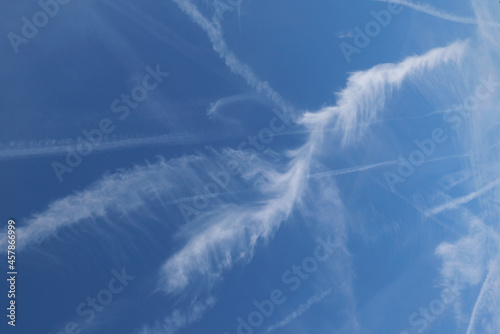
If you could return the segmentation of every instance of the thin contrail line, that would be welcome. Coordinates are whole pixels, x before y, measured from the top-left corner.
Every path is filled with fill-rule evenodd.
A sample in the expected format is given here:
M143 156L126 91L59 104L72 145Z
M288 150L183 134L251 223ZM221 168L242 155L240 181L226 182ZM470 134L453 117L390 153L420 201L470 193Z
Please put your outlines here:
M153 137L137 138L112 141L106 141L96 144L92 144L92 152L100 152L122 150L146 146L172 146L204 143L209 139L204 136L194 135L162 135ZM78 143L62 144L55 141L55 144L44 146L33 147L9 148L0 148L0 161L7 160L14 160L40 157L61 156L68 154L71 150L75 150ZM211 138L210 140L219 140Z
M388 161L386 162L377 163L373 164L356 166L343 169L326 171L315 173L310 174L304 178L314 177L329 176L334 176L347 174L365 171L371 169L389 165L394 165L400 163L397 161ZM200 196L186 196L188 197L183 197L164 203L166 205L175 205L191 201ZM223 191L218 194L222 194L229 195L233 194L254 192L256 190L255 187L248 188L234 191Z
M269 333L279 328L282 328L286 326L291 322L309 310L313 305L318 303L322 301L326 297L334 291L330 288L323 292L315 295L310 298L303 304L299 306L296 310L285 317L285 319L271 326L267 329L266 333Z
M500 179L495 180L489 183L485 186L480 189L473 192L469 194L455 199L431 209L425 210L425 216L428 217L433 216L442 212L443 211L453 209L463 204L465 204L480 196L486 192L494 188L500 184Z
M425 211L419 207L410 200L405 197L396 191L392 191L387 188L387 186L370 176L369 176L372 180L372 181L388 192L396 196L402 200L407 203L417 211L423 215L425 216ZM427 217L429 218L436 223L458 235L462 235L457 230L440 221L434 217Z
M310 175L312 177L318 177L327 175L331 175L333 176L346 174L364 171L375 168L377 168L389 165L394 165L399 164L399 161L388 161L379 163L357 166L351 167L343 169L326 171L322 172L315 173Z
M491 284L494 284L495 279L492 276L494 275L490 267L488 273L481 287L480 291L473 308L470 318L466 334L474 334L474 326L479 318L482 311L484 311L484 299L487 295L487 291L491 289Z
M478 25L478 21L476 19L468 17L463 17L448 13L438 9L426 4L425 5L421 4L414 3L406 0L374 0L376 1L389 3L398 4L429 15L449 21L459 23L465 24ZM498 27L500 26L500 24L492 22L486 22L485 24Z
M209 109L207 111L207 116L210 116L218 113L219 109L223 107L228 104L238 102L243 100L258 99L260 96L255 93L241 93L243 94L238 94L223 98L222 98L211 104Z

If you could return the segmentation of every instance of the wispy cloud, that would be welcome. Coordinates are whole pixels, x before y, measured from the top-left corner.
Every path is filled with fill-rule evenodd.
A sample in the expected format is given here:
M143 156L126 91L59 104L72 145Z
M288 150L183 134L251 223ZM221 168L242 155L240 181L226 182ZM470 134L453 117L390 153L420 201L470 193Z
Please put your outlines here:
M487 268L488 256L489 251L486 246L490 243L490 231L481 221L476 218L471 223L469 234L463 237L454 243L442 243L436 250L436 254L443 259L443 265L441 271L443 277L449 282L455 282L459 285L475 285L480 283Z
M445 47L432 49L423 55L409 57L397 64L385 64L377 65L366 71L355 72L349 76L346 87L337 94L337 105L325 107L315 113L307 112L300 122L306 125L317 125L322 124L327 125L335 120L335 129L342 134L342 142L344 146L356 143L361 139L369 124L375 120L378 114L384 107L389 94L403 83L403 80L420 75L425 71L448 62L458 63L462 59L468 43L460 41ZM357 126L364 123L364 126Z
M466 209L461 209L464 219L469 220L470 227L467 235L452 243L443 243L436 248L436 253L442 260L441 275L443 279L444 285L453 283L462 289L473 287L480 285L480 290L477 298L471 309L470 317L458 313L459 321L465 321L468 317L467 334L480 333L495 333L491 328L497 328L494 323L498 324L498 315L500 315L500 304L498 303L500 275L498 265L500 236L496 231L477 218L473 217ZM487 326L481 330L475 331L479 326Z
M310 130L306 142L298 148L285 154L289 162L284 166L277 166L258 156L250 157L248 152L226 149L224 159L240 162L242 179L250 184L258 177L263 176L267 181L255 187L258 200L242 205L235 203L225 203L204 212L193 225L185 227L177 237L183 241L183 246L167 259L160 272L159 288L176 295L193 284L213 284L238 261L247 261L252 258L257 245L270 239L281 225L303 201L307 191L309 202L321 192L310 192L312 167L318 165L317 156L323 146L326 124L320 120L332 117L328 108L315 113L308 113L302 121ZM106 176L87 189L52 203L47 210L30 218L25 227L19 229L20 248L35 241L43 240L56 233L59 228L91 218L102 217L114 210L126 214L144 205L145 200L142 194L149 190L161 195L171 193L175 189L183 189L186 182L200 183L202 179L200 171L211 160L199 155L168 161L161 161ZM450 59L457 59L465 47L465 43L455 43L448 47L434 50L422 56L412 57L398 64L386 64L351 76L345 90L340 93L341 99L335 110L365 112L361 108L369 108L374 115L383 107L383 103L375 103L374 107L367 104L373 101L385 101L386 90L399 85L405 76L411 73L415 75L424 68L431 67ZM335 205L336 211L323 216L317 213L315 218L325 222L330 221L333 214L343 216L340 198ZM341 114L338 121L344 124L355 125L359 118ZM344 173L366 170L381 165L375 164L332 173ZM346 232L339 227L338 242L345 242ZM323 202L318 198L313 201L326 208L332 207L331 203ZM333 184L323 191L337 192ZM7 240L4 235L0 243L4 244ZM199 167L193 167L192 163L200 163ZM345 274L351 270L344 267ZM144 189L145 184L152 189ZM330 175L320 175L325 178Z
M179 294L189 286L197 285L201 276L210 285L218 281L225 271L229 270L235 262L251 259L259 242L264 242L270 239L281 224L304 200L306 192L316 198L309 192L310 178L314 173L310 171L317 163L316 157L323 145L324 133L327 123L323 120L333 118L331 110L327 108L315 113L308 113L300 123L307 125L310 131L306 142L300 147L286 154L290 160L285 169L279 170L261 160L255 160L245 167L243 174L248 180L260 172L268 181L256 190L262 195L257 203L244 205L225 204L218 209L206 213L199 222L203 226L185 234L185 245L175 254L168 259L162 269L160 287L170 293ZM386 100L385 90L400 85L403 79L410 74L417 75L427 68L432 68L449 60L459 60L466 46L465 42L458 42L447 47L433 50L421 56L411 57L398 64L388 64L357 74L350 78L347 88L340 93L343 97L337 108L348 112L357 107L362 114L362 108L370 108L375 115L383 107L383 103L367 103L374 101ZM338 172L338 174L366 170L380 166L376 164ZM245 153L238 151L230 151L230 155L237 160L244 160ZM355 116L348 125L354 125L360 120ZM341 114L338 121L343 121ZM344 269L349 272L349 268Z
M185 181L195 186L202 186L208 181L204 175L200 175L199 170L210 171L219 168L215 159L199 154L168 160L160 159L154 163L149 163L122 170L111 174L107 174L85 189L50 203L47 209L34 215L26 220L20 222L20 226L17 230L19 237L17 244L18 251L33 243L39 243L56 234L59 229L78 223L93 221L100 218L106 218L115 213L125 216L144 207L149 201L157 201L163 206L173 198L177 198L176 194L185 190ZM7 233L0 233L0 242L2 246L7 244Z
M434 49L422 55L410 57L396 64L382 64L365 71L356 72L350 75L345 88L339 92L336 105L305 114L299 123L310 130L302 146L283 154L284 164L271 164L264 157L244 151L228 149L224 151L224 159L240 162L241 176L246 185L253 183L257 177L263 177L267 181L255 186L255 199L242 204L237 201L223 203L206 210L197 219L195 223L185 227L176 235L178 247L160 268L158 287L174 296L187 291L191 287L212 287L237 262L251 260L258 246L270 240L283 223L297 210L303 209L305 202L316 204L314 219L336 232L336 242L346 245L347 232L342 217L343 206L334 181L329 177L342 174L369 170L392 162L360 166L343 170L327 172L312 178L316 170L325 170L317 158L322 152L325 134L331 126L341 133L343 147L361 141L369 125L383 109L391 91L400 87L405 79L417 77L426 71L448 62L459 62L467 46L466 42L457 42L445 47ZM54 202L44 211L31 217L19 231L20 248L33 242L47 239L63 227L97 217L105 217L109 212L116 211L126 214L141 207L146 202L143 193L152 191L160 196L202 181L206 166L211 160L201 156L191 156L137 167L106 176L87 189ZM219 24L206 19L192 2L184 0L173 0L188 16L206 32L216 51L233 73L241 75L250 86L288 113L294 109L267 82L263 81L227 47ZM194 312L173 313L166 318L172 329L179 329L200 318L211 304ZM352 294L350 262L340 258L339 271L348 278L342 283L351 300L349 312L355 314L355 305ZM277 326L284 326L326 296L327 292L312 298ZM328 191L335 200L334 205L321 197ZM318 181L320 176L322 185L316 185L322 192L312 191L314 182ZM5 250L6 236L4 233L0 239L0 246ZM154 325L143 328L144 333L156 330ZM333 216L341 222L331 221ZM150 139L143 144L152 144Z
M306 184L306 176L309 172L309 164L311 157L311 144L299 151L297 155L293 158L287 171L280 174L264 162L257 160L243 167L244 178L251 179L261 172L269 183L264 184L258 189L262 195L261 201L252 205L241 206L232 204L228 204L215 211L207 212L203 217L203 229L190 237L183 249L168 259L163 267L161 284L167 292L178 293L191 283L195 277L201 275L207 278L209 282L214 282L226 270L232 267L234 261L251 258L253 254L258 241L266 240L271 237L280 225L291 213L296 201L301 198ZM248 161L246 154L238 151L233 151L229 153L238 161Z

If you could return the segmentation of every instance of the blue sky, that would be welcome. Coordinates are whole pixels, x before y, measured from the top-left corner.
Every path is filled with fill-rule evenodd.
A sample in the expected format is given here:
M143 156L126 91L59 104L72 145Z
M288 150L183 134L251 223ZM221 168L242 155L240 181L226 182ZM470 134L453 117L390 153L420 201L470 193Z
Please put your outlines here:
M406 0L346 1L171 0L162 2L42 0L34 3L0 3L2 16L0 126L1 219L0 244L7 276L7 221L16 221L16 327L10 326L4 314L1 333L117 333L144 334L201 333L239 334L290 333L387 334L443 333L486 334L499 332L500 309L498 136L500 4L493 0L410 2ZM5 313L9 287L5 280L1 285Z

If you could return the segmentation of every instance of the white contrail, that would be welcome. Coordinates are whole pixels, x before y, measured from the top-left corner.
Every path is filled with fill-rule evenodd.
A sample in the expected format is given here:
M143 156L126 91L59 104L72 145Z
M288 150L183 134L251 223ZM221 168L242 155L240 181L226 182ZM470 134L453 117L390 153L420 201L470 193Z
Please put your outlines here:
M453 14L447 13L443 11L426 4L425 5L421 4L414 3L406 0L377 0L375 1L391 3L402 5L420 12L439 18L449 21L454 22L465 24L477 25L478 23L477 19L466 17L461 17ZM500 26L500 24L492 22L489 22L488 25L496 26Z
M425 211L425 216L428 217L441 213L443 211L453 209L463 204L465 204L476 198L480 196L486 192L494 188L500 184L500 179L495 180L489 183L485 186L480 189L469 194L465 196L460 197L441 205L431 209Z
M308 299L305 303L299 306L295 311L290 314L283 320L272 326L267 329L266 333L269 333L279 328L284 327L307 311L315 304L320 302L327 296L333 292L332 288L325 291L317 294Z
M213 103L211 103L210 107L207 111L207 116L213 115L218 113L219 109L223 107L228 104L238 102L242 100L252 99L256 99L260 96L254 93L241 93L243 94L238 94L223 98L220 99Z
M426 4L425 5L419 4L404 0L377 0L375 1L391 3L402 5L415 10L435 17L454 22L466 24L477 24L476 20L472 18L462 17L447 13L431 6Z
M378 163L366 165L351 167L343 169L335 170L328 171L311 174L311 177L318 177L327 175L332 176L347 174L357 172L365 171L371 169L377 168L390 165L395 165L400 164L400 162L395 160L393 161L389 161Z
M206 32L213 46L213 48L225 62L228 68L234 73L243 77L249 86L255 89L258 93L262 93L279 107L283 110L284 115L274 108L273 111L281 120L290 118L293 108L282 96L271 87L267 81L262 81L247 64L241 62L238 58L228 47L224 39L220 25L215 22L211 22L201 14L196 5L188 0L171 0L187 15Z
M401 162L394 160L394 161L390 161L372 164L366 165L356 166L343 169L333 170L326 171L322 172L313 173L304 177L304 179L308 179L310 177L335 176L359 172L390 165L396 165ZM200 196L196 196L182 197L165 203L165 205L170 205L189 202ZM237 190L239 191L224 192L222 193L231 194L246 193L251 192L257 190L254 188L247 188L249 189Z
M477 299L474 305L470 318L466 334L474 334L474 327L477 322L481 317L481 313L485 311L486 298L491 289L493 290L492 286L495 282L495 277L493 277L494 274L490 268L488 273L482 285Z
M13 160L42 157L57 156L63 156L76 149L78 143L73 142L69 143L59 140L48 140L41 141L32 146L24 143L14 143L11 145L6 145L0 146L0 161L5 160ZM166 146L185 145L205 142L209 139L198 135L180 134L170 134L151 137L138 138L119 140L104 141L100 144L92 145L92 152L101 152L121 150L146 146Z

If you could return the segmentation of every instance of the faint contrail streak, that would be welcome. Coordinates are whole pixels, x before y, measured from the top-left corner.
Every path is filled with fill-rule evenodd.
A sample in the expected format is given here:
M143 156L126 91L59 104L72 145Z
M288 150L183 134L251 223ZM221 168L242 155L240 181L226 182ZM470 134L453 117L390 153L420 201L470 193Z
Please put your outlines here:
M206 142L209 138L197 135L192 135L181 134L177 135L164 135L152 137L139 138L111 141L105 141L99 144L92 144L92 152L100 152L121 150L146 146L168 146L185 145ZM62 156L67 154L76 148L77 143L63 144L59 141L53 141L53 144L39 144L34 147L29 147L25 144L19 148L0 148L0 161L5 160L14 160L32 158L54 156ZM218 140L211 137L210 140Z
M267 329L266 333L269 333L279 328L282 328L288 325L292 321L299 317L311 308L315 304L319 303L326 297L333 292L332 288L325 291L317 294L308 299L305 303L299 306L295 311L290 314L283 320L272 326Z
M477 19L466 17L461 17L453 14L447 13L441 10L435 8L429 5L424 5L415 3L405 0L377 0L375 1L391 3L402 5L417 11L439 18L449 21L454 22L465 24L477 25L478 23ZM485 24L493 26L500 26L500 24L492 22L488 22Z
M399 161L386 161L388 162L384 162L366 165L351 167L343 169L327 171L323 172L315 173L310 175L311 177L315 176L315 177L328 175L333 176L347 174L357 172L365 171L371 169L385 166L390 165L396 165L400 163Z
M259 97L260 96L254 93L244 93L242 94L238 94L227 97L226 98L222 98L213 103L211 103L210 107L207 111L207 115L209 116L218 113L219 109L223 107L228 104L236 102L243 100L252 99L258 99Z
M500 179L495 180L489 183L485 186L480 189L469 194L465 196L460 197L441 205L431 209L425 211L425 216L428 217L438 214L446 210L453 209L463 204L467 203L476 198L480 196L486 192L494 188L500 184Z

